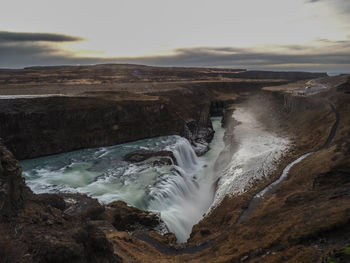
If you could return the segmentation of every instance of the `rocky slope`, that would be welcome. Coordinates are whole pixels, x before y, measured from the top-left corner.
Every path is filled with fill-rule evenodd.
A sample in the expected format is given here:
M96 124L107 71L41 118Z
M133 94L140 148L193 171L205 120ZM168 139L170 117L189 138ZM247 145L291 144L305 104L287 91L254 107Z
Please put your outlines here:
M282 168L302 154L311 151L317 151L291 169L287 180L282 183L279 189L260 204L247 219L237 224L237 220L249 203L252 193L227 198L207 217L194 228L189 244L196 244L220 235L211 245L210 249L191 255L184 255L181 259L196 262L198 258L211 262L349 262L350 254L346 252L349 245L350 195L349 167L350 153L348 147L349 115L349 97L344 89L336 89L339 85L335 79L333 87L327 92L309 97L303 97L277 92L265 92L253 100L256 110L268 126L272 127L276 130L288 131L295 144L292 150L281 164L275 175L280 176ZM338 128L333 139L328 141L332 128L336 123ZM329 103L334 105L339 115L339 124L333 110ZM256 192L263 187L264 183L260 183L252 192ZM263 113L274 112L272 116Z
M100 228L96 224L104 210L98 202L85 196L67 196L75 206L74 213L69 212L70 204L65 202L63 196L55 195L34 195L25 184L21 174L21 169L11 153L1 144L0 149L0 231L1 235L0 242L0 248L1 262L121 262L120 258L113 253L113 248Z

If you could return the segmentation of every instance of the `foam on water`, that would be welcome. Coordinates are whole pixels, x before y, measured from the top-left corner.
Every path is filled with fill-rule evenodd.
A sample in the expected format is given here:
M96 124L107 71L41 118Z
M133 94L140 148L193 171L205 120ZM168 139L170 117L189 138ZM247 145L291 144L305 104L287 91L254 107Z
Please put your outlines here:
M212 207L217 206L226 195L231 195L242 194L252 187L257 181L271 174L275 169L276 163L289 148L289 142L288 138L284 138L268 131L264 127L255 117L252 111L247 107L238 107L233 113L232 117L240 123L234 128L234 137L237 144L237 149L233 155L229 164L222 172L219 179L214 201Z

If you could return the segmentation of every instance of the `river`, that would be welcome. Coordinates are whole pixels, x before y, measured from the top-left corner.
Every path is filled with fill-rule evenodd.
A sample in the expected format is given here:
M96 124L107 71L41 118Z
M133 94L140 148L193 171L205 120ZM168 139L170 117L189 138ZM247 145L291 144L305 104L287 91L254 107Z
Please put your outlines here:
M101 203L106 204L114 201L121 200L140 209L158 212L170 232L174 232L179 243L184 242L188 239L193 226L209 211L219 204L226 195L239 195L247 191L259 181L268 178L275 170L279 160L289 148L290 140L266 129L264 125L257 118L251 108L240 105L234 111L232 117L238 123L235 127L233 133L235 140L235 152L230 155L228 164L223 167L214 167L218 157L225 147L223 140L225 130L221 126L220 118L212 118L215 134L210 146L210 151L198 158L187 139L177 136L167 136L142 140L113 146L81 150L29 160L22 161L23 174L29 187L36 193L55 193L59 192L84 193L98 199ZM178 165L154 165L149 162L130 164L123 160L124 155L140 149L161 150L172 150Z
M212 118L215 134L210 146L211 150L201 157L197 157L188 141L180 136L167 136L148 139L113 146L87 149L22 161L23 174L29 187L36 193L56 193L60 192L79 193L84 193L97 199L104 204L119 200L123 201L140 209L158 212L169 230L175 234L179 242L185 242L188 238L194 225L201 219L213 202L215 191L215 183L218 177L214 172L214 165L217 158L224 147L223 139L224 130L221 126L221 118ZM132 164L123 161L123 155L140 149L161 150L169 150L173 152L178 165L150 165L150 163Z

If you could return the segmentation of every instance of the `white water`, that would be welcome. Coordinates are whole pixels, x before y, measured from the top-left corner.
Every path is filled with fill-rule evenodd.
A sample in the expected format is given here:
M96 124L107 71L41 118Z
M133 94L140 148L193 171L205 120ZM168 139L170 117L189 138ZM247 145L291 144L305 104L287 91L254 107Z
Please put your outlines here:
M217 176L214 172L214 162L224 147L223 138L224 131L221 127L219 118L213 118L213 125L216 132L209 152L203 156L198 158L187 140L178 136L168 136L150 139L109 147L82 150L20 162L24 170L23 174L29 187L36 193L53 192L74 192L85 193L96 198L103 203L107 203L118 200L122 200L129 204L142 209L160 212L161 217L171 232L175 233L179 242L186 241L194 224L198 222L207 211L212 203L214 196L214 184ZM155 166L146 161L142 164L130 164L122 160L123 155L138 149L151 149L156 150L167 149L173 152L178 165L171 165Z
M259 180L270 175L276 168L277 162L289 148L289 140L271 132L267 131L254 115L254 113L247 107L240 106L234 111L232 117L241 123L234 128L234 137L237 144L237 149L233 155L229 164L223 171L219 179L214 201L212 207L217 206L226 195L236 195L244 193L248 190Z

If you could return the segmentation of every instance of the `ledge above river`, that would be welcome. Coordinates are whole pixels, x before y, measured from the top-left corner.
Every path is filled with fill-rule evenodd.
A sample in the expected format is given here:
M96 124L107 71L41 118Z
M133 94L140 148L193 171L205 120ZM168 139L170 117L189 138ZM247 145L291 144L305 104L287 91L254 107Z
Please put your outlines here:
M210 141L212 134L210 116L213 105L212 101L220 98L220 101L231 100L241 93L254 92L267 85L277 85L280 81L257 80L250 82L193 82L181 83L164 83L152 84L150 88L145 87L143 91L135 91L131 92L116 88L112 90L105 90L103 85L100 90L92 87L90 91L83 90L79 93L73 91L68 94L50 94L53 90L47 87L48 94L32 95L12 95L0 96L0 137L16 158L22 160L81 149L113 145L142 139L168 135L180 135L186 137L195 145L203 141ZM198 147L199 155L208 149Z
M192 97L192 101L187 101L179 91L174 94L171 101L164 97L132 94L126 92L90 93L77 96L58 96L5 99L0 99L0 137L4 139L4 144L11 150L18 159L25 159L70 151L83 148L106 146L147 138L166 135L183 135L187 120L195 120L197 125L210 127L209 111L210 103L205 100L193 100L193 95L189 94L188 98ZM181 107L176 107L179 99L185 102Z

